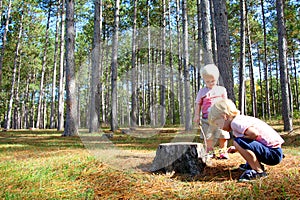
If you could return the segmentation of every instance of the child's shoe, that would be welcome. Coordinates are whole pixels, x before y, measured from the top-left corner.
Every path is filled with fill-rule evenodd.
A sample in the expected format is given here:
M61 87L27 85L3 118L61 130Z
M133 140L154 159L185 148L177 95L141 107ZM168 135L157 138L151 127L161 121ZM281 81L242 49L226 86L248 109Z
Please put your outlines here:
M245 164L241 164L239 167L239 169L243 171L247 170L251 170L252 169L250 165L246 162ZM264 166L264 165L260 163L262 170L265 171Z
M260 173L257 172L257 171L250 169L252 170L247 170L244 172L243 173L240 177L238 181L241 182L246 182L257 179L264 177L268 176L266 175L268 174L264 171Z

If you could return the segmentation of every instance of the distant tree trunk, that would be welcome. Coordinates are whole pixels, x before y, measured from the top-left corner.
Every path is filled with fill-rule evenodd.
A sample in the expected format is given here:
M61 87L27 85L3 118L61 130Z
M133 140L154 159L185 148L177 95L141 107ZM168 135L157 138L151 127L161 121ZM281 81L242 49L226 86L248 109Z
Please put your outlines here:
M235 102L234 87L233 74L231 57L230 52L230 43L229 38L227 12L226 5L226 1L224 0L213 0L215 25L216 29L217 48L218 60L218 67L220 71L220 85L224 85L227 90L228 96L228 98L233 100Z
M212 42L212 49L213 59L214 63L218 66L217 53L216 34L215 21L214 12L215 14L214 9L213 0L209 0L210 9L211 17L211 24L212 30L211 28L212 40L211 38Z
M176 119L175 116L175 99L174 82L174 77L173 60L173 47L172 36L172 32L171 28L170 27L169 31L169 50L170 50L169 54L169 58L170 76L170 86L171 90L170 95L170 114L171 124L175 124ZM171 27L171 5L170 1L168 2L169 6L168 10L169 28L170 26Z
M182 81L183 83L182 72L182 58L181 45L181 41L180 36L181 38L180 29L180 15L179 17L180 9L180 0L177 0L176 3L176 8L177 12L176 17L177 33L178 53L178 74L179 94L179 104L180 108L179 114L180 120L180 124L184 124L184 108L183 91L183 86Z
M94 3L95 3L94 20L94 33L93 37L92 58L92 71L91 76L92 74L90 89L91 87L90 102L89 130L90 133L97 132L99 127L98 112L97 114L96 103L96 95L98 90L99 82L99 77L100 57L100 47L101 37L100 22L101 24L100 14L101 0L95 0Z
M7 10L7 14L6 19L5 28L3 34L2 42L2 46L0 58L0 89L2 86L2 77L3 69L2 71L3 65L3 60L6 47L7 37L8 28L9 24L10 18L11 7L12 1L10 0L9 3ZM2 16L1 14L0 17ZM2 5L2 2L1 3ZM2 9L1 10L2 12Z
M244 0L240 0L240 51L239 70L239 109L241 112L241 114L245 114L245 25L246 27L245 19L246 21L245 12L245 2Z
M49 5L47 21L45 37L45 43L43 55L42 62L42 67L40 83L40 89L38 103L37 115L36 128L41 128L42 125L41 120L42 122L41 117L42 107L43 103L42 102L44 94L44 86L45 72L47 56L48 45L49 35L50 20L51 14L51 1L49 1Z
M282 113L284 124L284 131L289 131L293 130L292 119L292 115L290 101L289 97L290 99L288 84L287 61L287 49L286 30L284 18L284 1L282 0L276 0L276 4L278 28L278 40L279 54L280 76L282 102Z
M197 80L197 89L196 94L197 96L197 92L200 88L201 84L201 72L200 74L201 66L202 56L204 49L203 39L203 35L202 33L203 27L202 23L203 18L201 15L203 11L201 10L204 9L202 5L201 7L201 0L197 0L197 23L198 27L197 34L198 38L197 39L197 58L196 63L197 61L197 76L196 74ZM205 60L205 59L206 58L202 59Z
M63 135L64 136L71 136L78 135L77 105L76 92L75 68L74 49L75 51L75 36L74 13L74 8L75 4L73 0L67 0L66 3L66 23L67 27L66 40L66 122L65 129Z
M58 101L58 121L57 130L59 131L63 130L64 126L64 90L65 86L64 82L65 78L65 74L64 61L65 61L64 56L64 48L65 42L64 44L65 38L65 0L62 0L61 5L61 25L60 32L61 30L60 39L60 63L59 82Z
M182 0L182 11L183 31L183 56L184 76L184 81L185 101L185 130L188 131L192 129L191 112L190 94L190 90L189 63L188 41L188 29L187 10L187 2L186 0Z
M55 110L56 92L56 86L57 68L57 64L58 48L59 30L59 21L60 13L58 8L56 20L56 25L55 42L54 59L53 73L52 84L52 98L51 105L50 122L50 129L51 129L55 128ZM61 1L59 0L58 6L59 4L60 6ZM58 7L59 9L59 6Z
M266 103L266 113L268 118L270 119L271 115L270 110L270 105L269 88L268 71L267 51L267 38L265 17L264 8L264 2L265 1L261 0L262 18L263 22L264 40L264 45L263 49L264 53L264 57L263 61L264 65L264 70L265 88L265 96L264 100Z
M256 85L254 77L254 67L252 53L252 45L250 29L250 25L248 20L247 7L246 3L245 1L246 17L246 30L248 45L249 63L250 63L249 66L250 86L251 100L252 106L252 114L255 118L256 117L258 116L257 111L257 98Z
M212 45L211 26L211 19L209 5L209 0L201 0L201 9L202 29L203 47L203 55L204 65L210 64L214 63L213 56Z
M136 79L136 30L137 12L137 0L134 0L133 3L134 10L133 17L133 23L132 42L132 48L131 67L132 71L131 76L131 86L132 90L131 101L130 123L131 123L130 125L131 127L135 127L137 122L137 95L138 97L137 91L135 77Z
M12 111L13 107L13 103L15 91L16 75L17 71L17 67L18 63L17 61L19 57L19 50L21 43L21 38L23 30L23 23L22 25L23 17L23 12L21 15L21 19L19 23L19 33L17 42L15 52L15 54L13 66L13 72L11 82L10 98L8 107L6 119L5 123L4 128L8 130L9 128L10 130L11 123Z
M118 72L117 74L118 65L117 61L118 57L118 42L119 22L119 12L120 0L115 0L115 4L114 21L114 32L112 48L112 54L111 73L111 104L112 102L111 111L111 131L116 131L118 127L118 123L117 106L117 78Z
M265 106L264 101L265 101L263 93L263 87L262 72L262 68L260 62L258 63L259 71L259 81L260 91L260 95L261 107L262 117L265 118L265 108L264 104ZM258 44L257 45L257 58L259 61L261 56L260 52L260 48Z
M300 105L299 90L299 82L297 78L298 77L297 68L295 55L295 51L293 47L292 46L292 51L293 65L292 63L293 68L294 72L293 70L294 76L293 75L294 79L294 83L295 82L294 86L295 92L294 90L295 96L295 101L296 107L299 111L300 109Z
M2 15L2 11L3 13L2 8L3 10L2 0L0 0L0 16L3 16ZM2 23L2 18L0 17L0 24L2 24L1 21Z
M31 79L31 74L28 74L27 77L26 81L26 85L24 95L24 104L21 106L25 107L23 109L23 113L24 119L23 128L24 128L28 129L29 127L29 112L30 114L29 109L29 95L30 97L29 92L29 86Z
M148 115L147 113L149 124L151 121L151 111L150 113L151 105L151 96L153 88L150 86L152 86L151 81L151 38L150 21L150 0L147 0L147 46L148 44L147 51L147 63L148 67L147 74L148 86L149 86L147 98L148 98L148 102L147 107Z
M21 69L20 71L22 64L22 58L23 57L19 56L19 62L16 64L18 65L17 80L15 92L15 96L14 113L14 119L13 121L14 125L14 129L20 129L21 127L21 123L20 106L21 108L20 100L20 96L19 92L20 86L20 79L21 73L20 75ZM20 55L22 55L22 51L20 49ZM23 19L23 16L22 17Z
M162 53L161 58L161 81L160 85L161 83L160 89L161 87L160 100L161 109L160 118L160 124L162 127L165 123L166 117L165 118L166 102L165 104L166 98L166 87L165 74L166 56L166 4L165 0L162 0L163 13L162 14L162 34L161 32L162 39L161 43L162 49L161 48Z

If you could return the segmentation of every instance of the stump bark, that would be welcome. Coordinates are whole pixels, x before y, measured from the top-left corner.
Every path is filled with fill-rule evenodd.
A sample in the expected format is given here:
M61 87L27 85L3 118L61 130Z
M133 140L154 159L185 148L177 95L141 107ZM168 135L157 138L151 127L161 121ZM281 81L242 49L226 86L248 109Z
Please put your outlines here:
M183 174L189 174L193 176L197 175L202 173L207 161L205 156L206 154L203 144L199 143L187 142L180 142L176 143L163 143L159 145L156 151L156 155L153 161L151 169L152 172L158 172L160 171L164 173L171 173L173 172Z

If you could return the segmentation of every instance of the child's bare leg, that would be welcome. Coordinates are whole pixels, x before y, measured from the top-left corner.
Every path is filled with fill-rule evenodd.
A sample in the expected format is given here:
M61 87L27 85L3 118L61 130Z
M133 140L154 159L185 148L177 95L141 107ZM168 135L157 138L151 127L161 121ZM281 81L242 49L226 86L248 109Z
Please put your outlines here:
M251 167L251 168L255 170L259 173L263 172L263 170L258 160L257 159L256 155L252 151L248 150L242 148L238 143L235 142L233 143L235 147L242 156L248 163Z
M207 152L214 150L213 149L213 140L206 140L207 148Z
M219 139L219 144L220 148L224 149L227 148L228 140L226 139Z

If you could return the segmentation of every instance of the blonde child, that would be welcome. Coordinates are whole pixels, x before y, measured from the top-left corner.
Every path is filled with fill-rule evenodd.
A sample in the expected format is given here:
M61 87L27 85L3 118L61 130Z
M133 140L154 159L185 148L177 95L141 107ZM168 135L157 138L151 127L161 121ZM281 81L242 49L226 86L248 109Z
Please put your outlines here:
M270 126L266 123L257 118L249 116L241 115L239 111L231 100L227 99L228 100L221 100L213 105L209 114L209 123L218 127L226 131L232 131L235 137L233 145L235 145L228 148L229 153L239 152L246 161L246 164L241 165L246 171L240 176L239 181L247 181L258 178L268 176L264 170L264 167L261 163L269 165L276 165L280 163L283 157L281 146L284 142L280 135Z
M198 124L200 123L202 127L205 137L207 148L207 152L212 152L215 138L219 138L219 144L220 148L225 149L227 148L227 140L230 139L230 134L227 132L217 128L209 126L208 121L208 114L212 105L216 102L222 99L227 99L227 92L225 88L216 84L219 78L219 71L215 64L210 64L203 67L201 71L201 75L204 81L206 86L200 89L197 95L195 104L194 122ZM228 154L224 152L220 154L220 158L226 159L228 158ZM201 119L200 118L200 112L202 112Z

